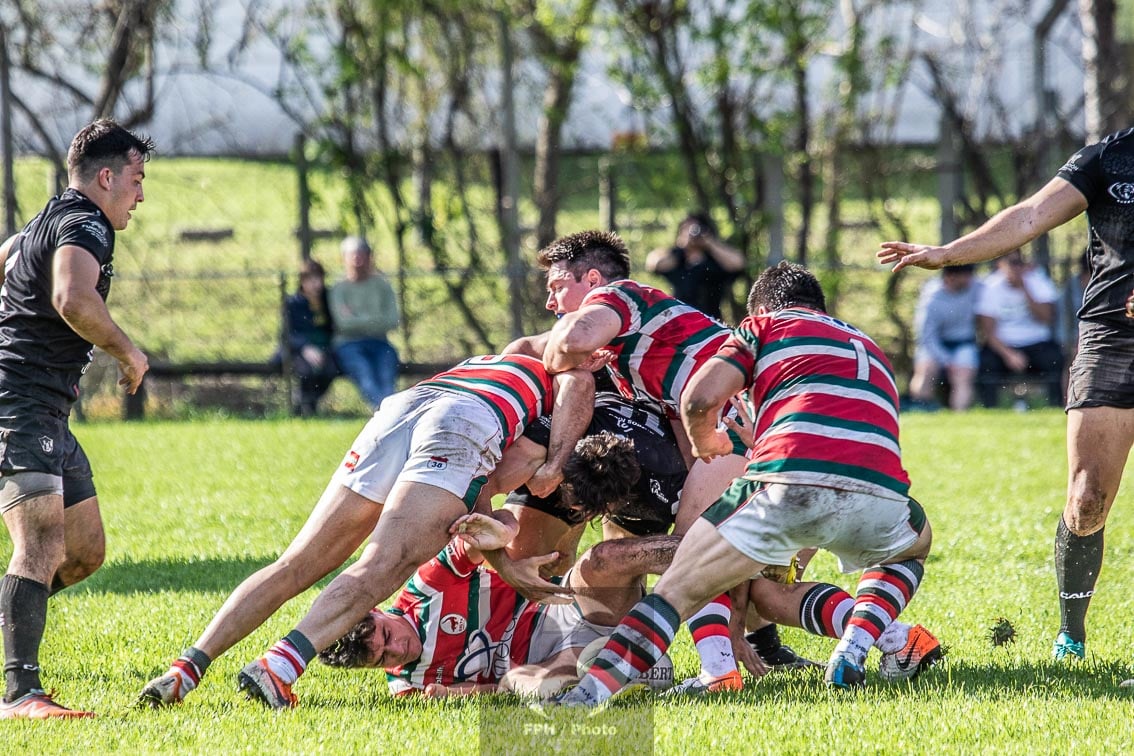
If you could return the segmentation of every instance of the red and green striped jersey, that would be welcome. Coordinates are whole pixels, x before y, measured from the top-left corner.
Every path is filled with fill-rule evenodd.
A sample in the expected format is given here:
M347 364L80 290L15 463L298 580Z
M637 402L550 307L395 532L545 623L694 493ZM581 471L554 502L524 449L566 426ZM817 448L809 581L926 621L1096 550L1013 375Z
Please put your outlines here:
M452 368L418 384L425 386L469 394L486 403L498 417L503 433L502 450L508 447L522 434L524 427L542 415L550 413L553 405L552 379L539 359L518 354L504 356L488 355L473 357L464 361Z
M752 406L756 408L755 443L745 476L756 480L817 485L895 498L908 496L910 481L900 459L898 411L899 400L892 368L878 345L858 329L821 312L803 308L790 308L744 319L716 356L740 368L751 391Z
M542 605L523 598L496 573L471 562L462 541L455 539L437 556L417 570L388 611L406 617L417 630L423 649L421 656L412 663L387 670L388 686L395 696L422 690L429 684L449 685L460 682L497 683L510 666L526 664L533 630Z
M681 395L690 377L703 363L715 354L728 337L729 329L711 317L659 290L630 280L622 280L591 290L583 300L581 306L600 304L615 310L621 321L621 329L607 347L617 355L612 365L619 375L635 389L663 405L676 417L679 412ZM620 381L620 389L630 398L635 398Z

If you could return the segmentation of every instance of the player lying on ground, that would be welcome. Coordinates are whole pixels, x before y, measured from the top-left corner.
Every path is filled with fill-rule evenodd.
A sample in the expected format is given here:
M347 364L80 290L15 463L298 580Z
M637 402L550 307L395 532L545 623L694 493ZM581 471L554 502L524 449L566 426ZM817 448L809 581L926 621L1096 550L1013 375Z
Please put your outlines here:
M712 360L696 373L682 398L682 418L697 457L708 458L731 453L734 444L718 426L722 406L746 387L757 410L749 468L685 535L671 565L652 592L629 612L577 687L556 700L567 705L598 705L625 686L668 650L679 623L710 598L741 583L768 565L787 565L800 548L821 547L835 553L845 572L865 568L851 615L827 666L826 681L839 688L864 685L866 654L917 591L931 543L931 531L921 506L908 495L909 479L901 464L898 442L898 397L891 370L883 353L866 334L827 315L822 290L814 276L802 267L785 263L765 271L753 285L748 301L749 315Z
M472 509L480 489L502 454L530 422L554 409L551 446L541 476L558 480L559 471L589 421L593 398L593 378L585 369L552 378L535 358L512 355L475 357L412 388L387 398L359 435L304 526L285 552L273 563L247 578L231 595L197 641L164 674L147 683L140 699L155 706L178 702L194 689L212 661L267 620L279 607L340 566L366 541L361 557L332 580L294 630L238 674L239 688L274 709L295 705L291 686L318 652L345 634L368 610L396 592L417 567L431 559L448 542L451 523Z
M670 535L602 541L585 552L562 580L573 591L574 601L568 604L546 604L526 601L493 570L484 569L480 548L496 550L508 544L519 528L513 518L502 512L503 521L477 513L459 520L455 528L459 534L439 555L418 570L388 610L372 610L349 633L319 655L320 661L334 666L385 668L391 693L398 695L421 693L434 697L494 692L506 692L545 697L578 680L576 666L581 651L594 640L610 635L614 623L643 596L642 579L645 574L658 574L669 564L679 539ZM671 685L673 670L667 659L650 671L656 688Z

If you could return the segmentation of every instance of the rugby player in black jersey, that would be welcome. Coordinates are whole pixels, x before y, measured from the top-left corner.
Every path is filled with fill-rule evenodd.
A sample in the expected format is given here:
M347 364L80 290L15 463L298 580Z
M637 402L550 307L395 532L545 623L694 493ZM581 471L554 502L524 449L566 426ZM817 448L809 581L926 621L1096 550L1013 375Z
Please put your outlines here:
M988 260L1003 255L1086 212L1089 230L1087 244L1090 274L1079 311L1079 349L1070 370L1067 405L1067 450L1069 469L1066 504L1056 530L1054 558L1062 622L1052 650L1056 661L1085 658L1085 617L1103 561L1103 529L1117 492L1134 439L1134 327L1128 302L1134 288L1134 128L1109 135L1075 153L1039 192L1004 210L976 230L942 247L885 241L877 258L884 264L894 263L894 272L911 265L929 269Z
M134 394L148 368L147 358L114 322L105 303L112 282L115 233L125 229L137 205L143 201L144 165L153 149L153 143L104 118L85 126L73 139L67 156L69 183L23 230L0 244L2 271L0 294L0 512L13 543L13 553L0 587L0 624L5 654L6 695L0 706L0 719L88 718L92 712L70 710L54 702L42 687L38 656L46 622L48 595L88 577L102 564L105 552L104 534L89 461L68 426L69 412L79 393L79 379L89 364L94 345L117 359L122 376L118 383Z

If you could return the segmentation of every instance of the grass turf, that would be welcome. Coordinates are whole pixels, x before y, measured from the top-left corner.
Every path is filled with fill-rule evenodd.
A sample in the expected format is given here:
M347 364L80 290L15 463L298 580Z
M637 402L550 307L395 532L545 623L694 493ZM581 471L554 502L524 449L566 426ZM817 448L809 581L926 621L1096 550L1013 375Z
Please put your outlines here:
M513 699L441 702L392 700L380 674L331 670L316 664L297 686L301 708L278 715L238 697L233 679L241 666L289 630L310 604L315 591L302 595L212 666L201 687L179 708L157 712L130 708L141 686L196 637L235 584L275 557L299 528L362 421L234 421L75 425L94 465L108 533L108 562L96 575L52 600L42 658L47 686L58 688L61 703L95 709L98 719L78 722L0 722L4 752L374 752L402 750L431 753L526 752L535 743L541 750L606 753L631 751L627 742L608 743L600 727L646 723L632 750L666 753L721 751L772 753L836 750L847 752L1118 752L1130 743L1130 690L1116 685L1130 673L1131 601L1121 586L1131 583L1131 531L1123 511L1124 491L1107 531L1107 562L1090 615L1087 663L1066 667L1050 662L1050 645L1058 625L1051 544L1064 490L1063 415L1051 410L1018 414L975 411L965 415L911 415L903 418L903 445L916 496L926 506L936 539L922 588L903 618L928 625L949 649L948 660L912 684L886 685L871 671L864 693L829 692L818 675L777 674L749 683L743 692L707 702L644 702L610 710L603 718L571 723L538 718ZM833 642L785 628L784 640L811 658L825 660ZM833 558L820 552L807 576L853 588L852 580L836 572ZM673 652L679 678L697 672L691 644L683 630ZM1018 642L995 649L987 630L1000 615L1016 626ZM0 536L0 559L11 553L8 539Z

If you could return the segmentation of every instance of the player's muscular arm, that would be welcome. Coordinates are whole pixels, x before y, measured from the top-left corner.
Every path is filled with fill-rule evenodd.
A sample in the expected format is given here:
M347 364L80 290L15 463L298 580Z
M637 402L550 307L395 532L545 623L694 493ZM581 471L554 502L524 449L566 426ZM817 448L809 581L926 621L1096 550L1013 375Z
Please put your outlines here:
M562 469L578 441L590 423L594 407L594 379L591 373L579 368L553 376L554 405L551 415L550 437L546 461L541 465L527 482L529 490L536 496L546 497L559 485L563 478Z
M577 367L587 361L596 350L606 346L618 335L621 328L621 320L613 310L603 305L596 304L585 307L573 313L568 313L557 323L550 333L546 349L543 354L544 365L549 372L558 373Z
M1061 178L1055 178L1030 197L1002 211L974 231L944 246L919 245L902 242L884 242L876 257L882 264L895 263L894 272L911 265L935 270L944 266L980 262L1000 256L1067 222L1087 209L1087 200L1073 185Z
M81 337L105 351L118 360L123 376L119 382L132 394L137 390L148 367L148 360L111 318L105 303L96 290L100 269L98 261L85 249L72 245L65 245L56 250L53 260L53 279L52 302L56 310L68 325Z
M502 350L501 354L522 354L533 357L538 359L542 358L546 348L550 332L545 332L540 334L531 336L523 336L511 342Z
M732 453L732 444L725 431L718 429L718 418L721 409L732 397L745 388L745 377L735 365L724 360L711 359L693 375L681 398L681 418L690 442L694 456L706 460Z

